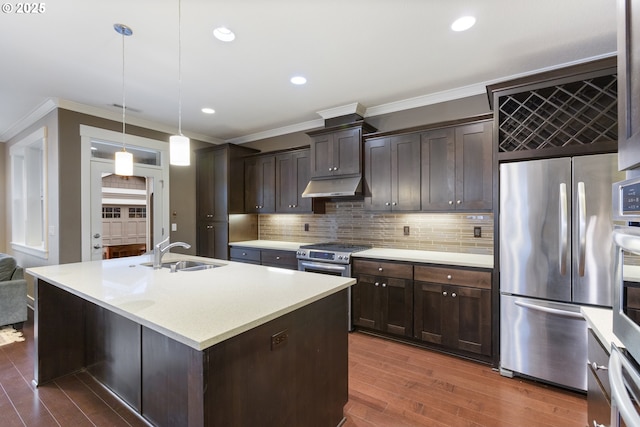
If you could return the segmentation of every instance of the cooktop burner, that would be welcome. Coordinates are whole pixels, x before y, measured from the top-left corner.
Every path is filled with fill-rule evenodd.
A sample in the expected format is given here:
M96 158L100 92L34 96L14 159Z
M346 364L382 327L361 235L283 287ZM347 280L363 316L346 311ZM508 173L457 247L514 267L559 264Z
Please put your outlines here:
M328 242L324 243L318 243L300 246L301 249L311 249L328 251L345 252L356 252L364 250L371 249L372 245L360 244L353 244L337 242Z

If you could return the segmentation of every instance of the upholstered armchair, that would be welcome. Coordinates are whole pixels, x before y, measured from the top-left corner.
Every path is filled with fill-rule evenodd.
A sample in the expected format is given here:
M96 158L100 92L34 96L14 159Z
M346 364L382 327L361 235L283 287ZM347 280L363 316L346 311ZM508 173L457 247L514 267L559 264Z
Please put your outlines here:
M0 253L0 326L11 325L20 330L27 319L27 286L22 267L17 266L16 259L9 255Z

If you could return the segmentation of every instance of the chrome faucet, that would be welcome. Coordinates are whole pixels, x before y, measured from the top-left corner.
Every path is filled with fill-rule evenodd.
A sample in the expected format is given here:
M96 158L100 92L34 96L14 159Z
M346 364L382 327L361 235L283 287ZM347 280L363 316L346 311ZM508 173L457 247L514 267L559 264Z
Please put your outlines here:
M168 237L162 241L154 246L154 258L153 269L160 269L162 266L162 258L165 253L170 249L174 247L179 246L188 249L192 246L191 245L183 242L175 242L169 244L163 248L163 245L169 242L170 237Z

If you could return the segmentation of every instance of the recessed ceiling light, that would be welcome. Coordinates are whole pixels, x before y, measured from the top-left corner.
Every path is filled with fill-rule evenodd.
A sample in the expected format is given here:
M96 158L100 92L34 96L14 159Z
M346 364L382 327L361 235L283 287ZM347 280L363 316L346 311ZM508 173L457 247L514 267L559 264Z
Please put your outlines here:
M215 110L214 109L205 107L206 108L202 108L201 111L206 114L214 114L215 112Z
M475 23L476 22L476 18L472 16L463 16L452 23L451 28L454 31L463 31L467 30L472 27Z
M225 27L218 27L213 30L213 33L215 37L219 40L226 42L230 42L234 40L235 39L235 35L232 31Z
M306 84L307 80L305 77L301 76L295 76L290 79L290 80L292 84L298 85L302 85Z

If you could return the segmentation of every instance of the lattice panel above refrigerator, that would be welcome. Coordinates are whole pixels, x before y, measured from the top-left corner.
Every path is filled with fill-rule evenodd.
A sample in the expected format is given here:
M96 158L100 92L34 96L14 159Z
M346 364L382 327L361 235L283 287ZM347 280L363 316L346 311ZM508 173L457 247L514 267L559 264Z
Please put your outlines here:
M499 152L509 152L527 150L534 150L575 145L586 145L602 141L616 141L618 137L617 102L617 74L598 77L499 97Z

